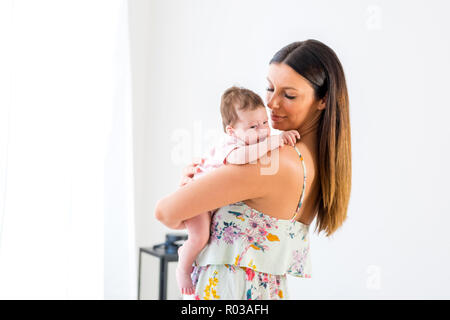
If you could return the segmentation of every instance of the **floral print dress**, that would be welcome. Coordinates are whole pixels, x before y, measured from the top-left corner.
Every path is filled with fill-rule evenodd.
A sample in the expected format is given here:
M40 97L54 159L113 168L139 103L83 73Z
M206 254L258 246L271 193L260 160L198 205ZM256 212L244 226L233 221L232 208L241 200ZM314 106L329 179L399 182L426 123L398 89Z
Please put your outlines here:
M287 287L286 275L307 278L311 278L311 264L309 250L309 226L294 220L303 202L304 192L306 184L306 168L299 150L295 147L303 166L304 174L303 191L296 211L293 217L289 220L278 219L267 215L249 206L243 202L238 202L219 208L212 217L210 237L209 242L196 258L195 265L191 277L196 288L194 298L198 300L226 299L241 300L272 299L289 299Z

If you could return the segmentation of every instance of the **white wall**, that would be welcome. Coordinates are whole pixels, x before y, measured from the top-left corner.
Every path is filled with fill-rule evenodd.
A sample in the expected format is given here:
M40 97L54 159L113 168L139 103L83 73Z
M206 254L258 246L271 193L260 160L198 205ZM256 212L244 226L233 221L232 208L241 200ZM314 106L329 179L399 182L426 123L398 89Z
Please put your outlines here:
M128 48L127 0L64 1L0 0L0 299L134 299L136 292L135 246L133 212L132 167L131 92Z
M450 223L450 201L448 197L450 127L445 125L450 114L447 96L450 48L448 32L450 23L446 15L450 5L444 1L229 1L131 0L130 7L134 101L137 246L145 246L160 242L169 230L152 218L155 201L177 188L183 166L172 154L179 144L172 135L186 132L188 137L185 163L206 149L208 142L204 134L221 131L219 100L224 89L234 84L245 86L264 96L268 61L276 51L289 42L314 38L326 43L336 51L344 67L349 87L352 133L353 185L348 220L332 239L312 235L313 279L289 279L290 292L292 299L357 299L450 298L450 243L447 231ZM169 298L177 298L174 281Z

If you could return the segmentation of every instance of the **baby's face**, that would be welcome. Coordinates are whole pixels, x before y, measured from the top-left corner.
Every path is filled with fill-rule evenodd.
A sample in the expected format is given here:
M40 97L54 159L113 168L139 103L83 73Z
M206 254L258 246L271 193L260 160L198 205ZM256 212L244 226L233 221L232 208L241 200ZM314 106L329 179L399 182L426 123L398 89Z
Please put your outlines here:
M233 128L232 134L243 141L247 144L254 144L265 140L270 134L270 129L268 121L268 116L265 107L261 105L261 107L251 111L247 110L247 111L236 110L239 119Z

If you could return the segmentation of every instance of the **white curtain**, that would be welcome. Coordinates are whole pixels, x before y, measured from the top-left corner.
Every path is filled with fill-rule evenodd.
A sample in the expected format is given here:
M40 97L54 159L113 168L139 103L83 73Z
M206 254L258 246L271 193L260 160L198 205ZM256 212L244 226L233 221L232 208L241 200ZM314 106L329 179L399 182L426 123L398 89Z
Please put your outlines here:
M123 0L29 0L0 0L0 237L0 299L135 299L137 283L134 225L132 131L127 1Z

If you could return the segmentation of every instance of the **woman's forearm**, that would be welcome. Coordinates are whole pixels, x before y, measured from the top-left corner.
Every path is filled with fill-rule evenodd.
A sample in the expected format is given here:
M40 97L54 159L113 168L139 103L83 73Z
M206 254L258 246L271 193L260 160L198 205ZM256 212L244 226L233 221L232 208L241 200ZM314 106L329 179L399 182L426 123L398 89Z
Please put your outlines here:
M168 220L166 216L167 214L165 208L167 201L163 198L157 202L154 212L154 217L155 215L156 219L166 226L171 229L177 230L181 230L186 228L184 222L184 220L175 221L171 220Z
M247 199L257 198L264 194L268 177L260 174L261 165L258 161L255 165L225 165L209 172L200 178L188 183L174 192L164 197L157 202L154 212L154 217L169 228L181 228L180 224L184 221L205 212L210 211L228 204Z

